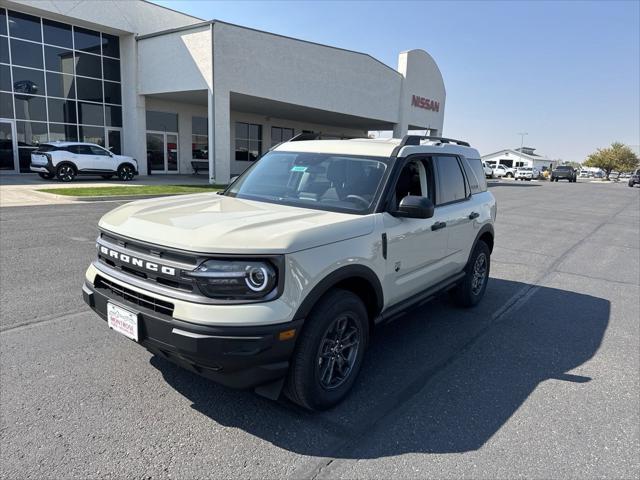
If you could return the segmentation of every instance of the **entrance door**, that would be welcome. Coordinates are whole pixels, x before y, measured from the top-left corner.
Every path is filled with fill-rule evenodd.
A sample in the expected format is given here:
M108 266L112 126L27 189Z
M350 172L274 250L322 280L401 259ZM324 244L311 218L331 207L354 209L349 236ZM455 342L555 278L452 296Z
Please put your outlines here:
M15 128L15 123L12 121L0 120L0 171L7 173L17 173L18 155Z
M122 155L121 133L122 133L121 129L114 129L108 128L107 131L106 148L116 155Z
M149 170L155 173L178 173L178 156L179 152L178 145L178 133L158 132L147 131L147 160Z

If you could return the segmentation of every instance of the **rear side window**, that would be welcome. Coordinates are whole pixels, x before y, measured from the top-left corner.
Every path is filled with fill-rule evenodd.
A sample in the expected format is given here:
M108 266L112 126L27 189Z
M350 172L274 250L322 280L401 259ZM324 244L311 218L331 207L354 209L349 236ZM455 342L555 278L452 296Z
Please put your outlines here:
M444 204L466 199L466 194L465 183L462 171L456 157L435 157L437 166L438 186L438 204Z
M67 148L69 152L76 154L83 155L92 155L93 153L89 147L90 146L84 145L72 145Z
M470 189L472 194L483 192L487 190L486 178L481 159L473 159L467 158L462 160L462 163L469 183Z

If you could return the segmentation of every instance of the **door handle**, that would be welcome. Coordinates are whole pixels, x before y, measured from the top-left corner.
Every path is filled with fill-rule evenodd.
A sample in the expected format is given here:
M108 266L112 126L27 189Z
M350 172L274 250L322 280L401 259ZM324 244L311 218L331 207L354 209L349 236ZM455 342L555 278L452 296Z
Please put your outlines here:
M471 220L473 220L479 217L479 213L475 212L473 212L467 217Z
M434 231L442 229L446 227L446 222L436 222L431 226L431 230Z

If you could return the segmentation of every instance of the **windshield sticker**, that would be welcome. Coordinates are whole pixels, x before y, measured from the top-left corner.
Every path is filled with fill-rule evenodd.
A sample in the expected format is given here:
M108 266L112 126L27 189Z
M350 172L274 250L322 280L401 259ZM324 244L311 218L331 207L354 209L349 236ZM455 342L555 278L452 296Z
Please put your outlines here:
M307 169L307 167L305 166L295 166L290 170L293 172L305 172Z

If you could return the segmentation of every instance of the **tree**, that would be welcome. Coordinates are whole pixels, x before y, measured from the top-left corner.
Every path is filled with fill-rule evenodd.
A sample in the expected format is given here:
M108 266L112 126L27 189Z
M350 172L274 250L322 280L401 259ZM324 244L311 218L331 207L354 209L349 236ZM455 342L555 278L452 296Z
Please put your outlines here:
M640 161L635 153L627 146L619 142L614 142L610 147L598 150L588 156L583 166L599 168L605 171L607 181L611 172L615 170L619 172L631 171L637 166Z

